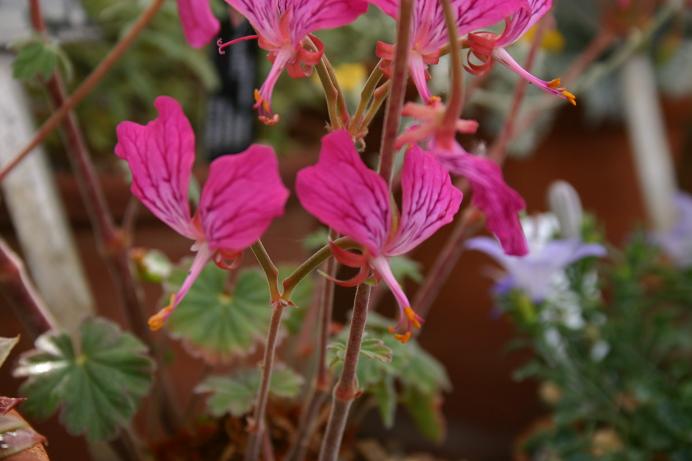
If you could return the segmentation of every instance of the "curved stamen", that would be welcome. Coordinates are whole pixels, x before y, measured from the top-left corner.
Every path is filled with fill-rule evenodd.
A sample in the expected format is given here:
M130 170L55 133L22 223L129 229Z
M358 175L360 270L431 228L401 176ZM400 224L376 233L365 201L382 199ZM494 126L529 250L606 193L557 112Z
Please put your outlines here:
M245 41L251 40L258 39L258 35L248 35L250 36L245 36L234 39L224 43L222 38L219 38L216 43L218 48L218 53L221 55L225 54L224 49L233 45L240 42Z

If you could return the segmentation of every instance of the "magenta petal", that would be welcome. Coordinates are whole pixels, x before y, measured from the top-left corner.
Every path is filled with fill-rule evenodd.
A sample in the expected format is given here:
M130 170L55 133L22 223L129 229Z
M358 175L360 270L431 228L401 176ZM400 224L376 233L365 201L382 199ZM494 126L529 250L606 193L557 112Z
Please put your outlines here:
M402 211L397 232L392 241L387 246L386 251L388 255L396 255L408 252L435 233L438 229L452 221L454 216L458 212L462 199L462 193L452 184L449 173L436 159L432 154L425 152L416 146L411 148L406 154L402 171Z
M282 215L289 193L281 181L276 155L270 146L254 145L242 153L220 157L211 164L209 176L201 194L198 212L206 240L211 250L241 251L259 239L274 218Z
M498 40L497 46L504 47L516 42L520 38L552 8L552 0L528 0L526 6L518 10L511 17L508 26Z
M399 3L398 0L369 0L369 4L370 3L378 7L386 14L396 19L398 12L398 7Z
M145 126L128 121L122 122L116 128L118 142L115 148L116 155L127 161L132 174L131 191L152 213L179 233L195 241L200 235L191 220L188 199L189 181L195 155L195 140L194 133L178 102L174 99L166 96L157 97L154 105L160 115Z
M527 4L527 0L453 0L453 3L456 8L458 29L461 36L481 28L488 27L525 8ZM539 1L551 1L549 0L536 0Z
M354 21L361 15L368 11L368 3L366 0L294 0L291 2L294 6L294 23L295 31L298 35L297 39L302 39L303 36L318 30L336 28L346 25Z
M360 158L347 131L339 130L322 137L322 147L318 163L299 172L296 181L296 192L303 207L325 224L338 232L351 238L368 249L372 255L378 255L388 236L391 223L390 195L386 182L374 171L369 169Z
M220 28L219 22L214 15L212 11L208 0L177 0L178 11L184 34L188 42L192 47L199 48L209 43L218 35Z
M525 208L525 203L522 197L505 183L500 167L493 160L465 153L449 155L441 155L437 157L453 174L464 176L470 181L473 193L473 204L485 214L488 229L496 235L506 253L510 255L521 256L525 255L528 250L526 239L521 226L518 213ZM459 146L458 151L463 151Z

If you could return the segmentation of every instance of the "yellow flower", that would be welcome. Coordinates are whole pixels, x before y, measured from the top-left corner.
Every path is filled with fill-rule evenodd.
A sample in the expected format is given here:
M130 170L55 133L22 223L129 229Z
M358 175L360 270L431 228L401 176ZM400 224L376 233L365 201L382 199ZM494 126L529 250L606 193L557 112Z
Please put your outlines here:
M550 53L559 53L564 49L565 43L564 36L556 29L552 28L545 32L541 41L541 48ZM529 42L533 40L537 30L537 25L535 25L524 34L523 39Z

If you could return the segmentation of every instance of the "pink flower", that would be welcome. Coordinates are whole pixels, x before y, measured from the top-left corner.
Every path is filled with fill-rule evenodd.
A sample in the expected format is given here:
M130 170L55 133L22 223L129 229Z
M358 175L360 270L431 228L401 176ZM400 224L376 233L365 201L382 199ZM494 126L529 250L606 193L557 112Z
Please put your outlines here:
M177 6L180 19L186 39L192 47L199 48L209 43L218 34L220 27L219 21L217 20L212 11L208 0L177 0Z
M411 51L409 57L409 69L413 80L422 99L427 102L431 96L426 82L430 77L427 70L428 65L438 63L442 48L448 44L448 39L443 10L439 0L416 0L413 14ZM459 36L464 35L474 30L491 25L505 18L526 4L526 0L451 0L455 9ZM394 45L378 42L376 50L376 55L384 60L384 72L389 73L394 54ZM398 13L398 0L369 0L380 8L387 14L396 20Z
M576 98L572 93L561 86L560 78L549 81L545 81L535 76L522 67L505 49L517 41L551 9L553 0L528 0L527 5L519 10L507 20L504 32L499 36L489 32L482 32L472 33L468 35L469 55L467 70L475 74L483 74L491 67L493 60L497 61L504 65L524 79L546 92L563 98L571 104L576 106ZM475 58L480 63L471 63L471 57Z
M115 149L116 155L127 161L132 174L131 191L152 213L180 234L194 241L191 249L197 253L189 273L178 293L172 296L169 306L150 318L149 325L152 330L159 329L184 297L208 261L213 260L221 267L230 268L243 250L259 239L275 217L282 215L288 194L280 179L276 155L270 146L254 145L242 153L219 158L211 164L207 181L202 191L196 214L191 217L188 194L189 181L195 156L194 133L178 102L173 98L161 96L154 102L160 116L144 126L126 120L117 126L118 143Z
M460 119L450 128L445 127L444 119L446 108L437 98L432 98L428 105L406 103L401 115L415 118L419 123L402 134L397 140L397 148L409 144L422 143L451 174L464 177L470 182L473 193L473 205L485 214L487 228L496 235L506 253L510 255L521 256L526 254L528 250L526 240L519 219L518 213L525 208L525 202L519 194L505 183L500 167L490 159L470 154L463 149L455 139L456 132L467 133L475 133L478 124L474 121Z
M449 175L430 154L415 146L406 153L402 173L402 210L399 216L386 183L376 172L367 168L360 158L347 131L339 130L324 136L318 164L298 172L296 190L299 200L307 210L325 224L363 246L362 254L358 255L333 247L335 255L343 264L362 270L356 278L342 284L355 285L367 279L371 271L384 280L397 300L400 310L397 339L404 342L410 338L412 328L420 326L422 319L414 312L403 290L393 275L387 257L407 253L424 241L442 226L452 221L460 206L462 195L451 183Z
M220 53L226 47L241 40L258 38L260 47L268 51L268 57L273 64L268 76L260 89L255 91L255 107L259 112L259 119L264 123L270 125L277 123L279 119L278 115L271 112L271 101L273 89L282 71L286 69L292 78L306 77L310 75L314 66L320 61L323 51L323 45L312 33L321 29L335 28L351 23L360 15L367 11L367 0L225 0L246 17L258 35L245 37L225 43L218 42ZM313 42L316 49L312 47Z

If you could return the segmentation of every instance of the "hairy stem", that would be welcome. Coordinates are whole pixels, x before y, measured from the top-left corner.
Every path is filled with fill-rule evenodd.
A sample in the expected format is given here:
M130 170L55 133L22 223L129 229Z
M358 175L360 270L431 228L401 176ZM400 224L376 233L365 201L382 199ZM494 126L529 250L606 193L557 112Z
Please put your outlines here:
M44 141L47 136L57 127L76 105L80 103L96 86L133 43L141 32L150 22L162 6L165 0L153 0L151 4L140 16L125 35L74 92L43 124L28 144L8 163L0 171L0 181L20 163L29 154Z
M267 335L262 366L262 373L261 382L256 401L250 429L250 435L247 448L245 454L245 461L257 461L261 453L266 421L265 416L269 394L269 390L272 374L276 351L276 347L282 315L286 304L282 302L277 302L273 304L273 310L270 327Z
M364 330L366 325L371 287L366 284L358 285L355 297L347 346L342 371L333 393L331 409L326 431L323 439L319 457L319 461L337 461L342 440L349 414L350 408L358 393L356 374Z
M278 269L271 259L261 241L259 240L250 247L254 255L265 274L270 292L271 302L274 303L278 302L282 297L280 292L278 283L279 279L279 274Z
M458 40L458 33L455 14L452 8L450 0L441 0L445 18L445 23L448 35L450 47L451 65L452 78L450 96L441 128L440 137L452 140L456 132L456 121L460 116L462 111L464 100L464 94L462 68L462 63L460 53L460 46Z
M408 61L410 42L411 24L413 12L413 0L401 0L399 6L397 33L395 48L395 54L392 67L391 89L386 108L379 161L379 174L390 184L392 174L395 152L396 136L398 132L408 79Z
M318 345L317 370L315 378L300 419L296 437L285 461L303 461L306 456L309 442L315 430L319 411L328 396L330 377L327 361L327 351L330 333L334 294L334 283L325 276L321 280L321 288L319 298L319 313L320 319ZM327 259L325 270L326 275L333 278L336 274L337 264L335 258ZM330 240L337 235L332 231L330 231Z
M287 277L283 281L283 299L289 302L293 290L303 279L315 270L326 260L332 255L330 247L325 245L306 260ZM331 243L343 249L349 249L358 248L360 245L350 239L342 236Z
M139 287L132 272L128 251L127 237L116 226L107 203L82 131L74 113L68 106L69 102L61 75L56 72L46 83L46 88L54 106L59 108L68 107L62 120L68 156L77 179L80 192L96 238L117 292L120 294L126 317L134 333L145 342L156 359L162 363L163 356L148 327L144 315L145 311L142 305ZM155 392L159 399L161 424L172 434L182 423L176 408L169 382L164 374L163 367L158 367L158 388ZM39 0L30 0L32 24L35 31L41 34L46 34L45 25L41 11Z

